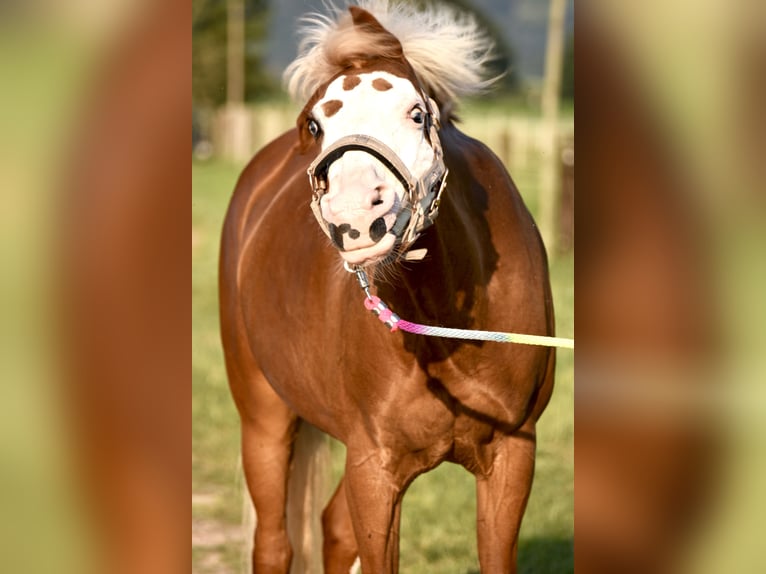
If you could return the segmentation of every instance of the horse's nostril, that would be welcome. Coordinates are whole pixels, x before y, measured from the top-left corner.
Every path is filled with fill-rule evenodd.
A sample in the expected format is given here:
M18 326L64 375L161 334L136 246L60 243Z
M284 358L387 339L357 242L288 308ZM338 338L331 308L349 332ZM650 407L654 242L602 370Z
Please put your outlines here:
M380 205L384 202L382 197L383 193L383 185L379 185L374 188L374 192L372 195L372 200L371 204L373 208Z

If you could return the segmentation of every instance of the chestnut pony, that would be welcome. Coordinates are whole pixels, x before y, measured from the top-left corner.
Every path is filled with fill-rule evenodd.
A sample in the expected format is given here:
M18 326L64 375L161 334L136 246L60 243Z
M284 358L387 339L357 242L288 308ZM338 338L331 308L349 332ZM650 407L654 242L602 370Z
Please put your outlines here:
M532 483L535 454L535 426L552 393L555 351L542 347L433 338L388 330L363 307L364 295L349 269L365 268L375 292L404 318L424 324L547 335L553 334L553 314L545 251L533 221L502 162L486 146L458 131L452 113L456 98L489 84L480 78L490 47L473 22L442 8L419 11L407 6L371 1L336 14L336 19L316 16L309 21L302 53L286 72L292 94L308 100L294 128L260 150L240 177L224 225L220 264L220 305L222 336L231 390L241 418L243 467L257 516L252 562L256 573L287 573L295 555L286 529L287 477L302 455L292 450L304 420L346 445L345 474L322 515L324 571L347 574L358 557L364 574L397 573L401 500L415 477L448 460L463 466L476 477L478 552L482 573L515 572L519 528Z

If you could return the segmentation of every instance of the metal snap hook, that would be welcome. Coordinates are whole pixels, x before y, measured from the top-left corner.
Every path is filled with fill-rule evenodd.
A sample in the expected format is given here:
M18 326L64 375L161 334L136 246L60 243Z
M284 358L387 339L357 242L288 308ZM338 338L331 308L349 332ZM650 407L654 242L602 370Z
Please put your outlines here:
M366 273L361 266L350 266L348 262L344 260L343 265L345 270L351 273L355 273L358 281L361 287L365 293L368 299L372 299L369 281Z

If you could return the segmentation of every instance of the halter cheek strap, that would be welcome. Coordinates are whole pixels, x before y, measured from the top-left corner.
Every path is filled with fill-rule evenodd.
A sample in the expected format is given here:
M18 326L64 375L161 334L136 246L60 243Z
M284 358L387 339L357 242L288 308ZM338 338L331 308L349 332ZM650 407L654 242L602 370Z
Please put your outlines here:
M434 152L434 159L430 168L421 178L416 179L392 149L382 142L368 135L356 134L341 138L318 155L308 168L308 175L313 192L311 204L312 210L324 233L331 238L330 229L321 214L320 203L322 196L327 193L327 176L330 165L341 157L348 151L363 151L373 156L384 164L403 185L411 209L405 208L398 216L389 232L397 236L402 253L405 253L424 230L432 225L437 215L442 192L446 186L448 171L444 164L442 147L438 135L438 123L432 113L426 99L427 113L427 137Z

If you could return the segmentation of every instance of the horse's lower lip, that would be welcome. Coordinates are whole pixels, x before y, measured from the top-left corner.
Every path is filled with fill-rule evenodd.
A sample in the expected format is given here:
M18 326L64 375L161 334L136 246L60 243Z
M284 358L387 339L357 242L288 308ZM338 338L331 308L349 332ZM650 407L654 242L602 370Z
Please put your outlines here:
M395 244L397 237L388 232L379 242L369 246L351 250L340 252L342 258L350 264L357 265L361 265L381 259L388 255Z

